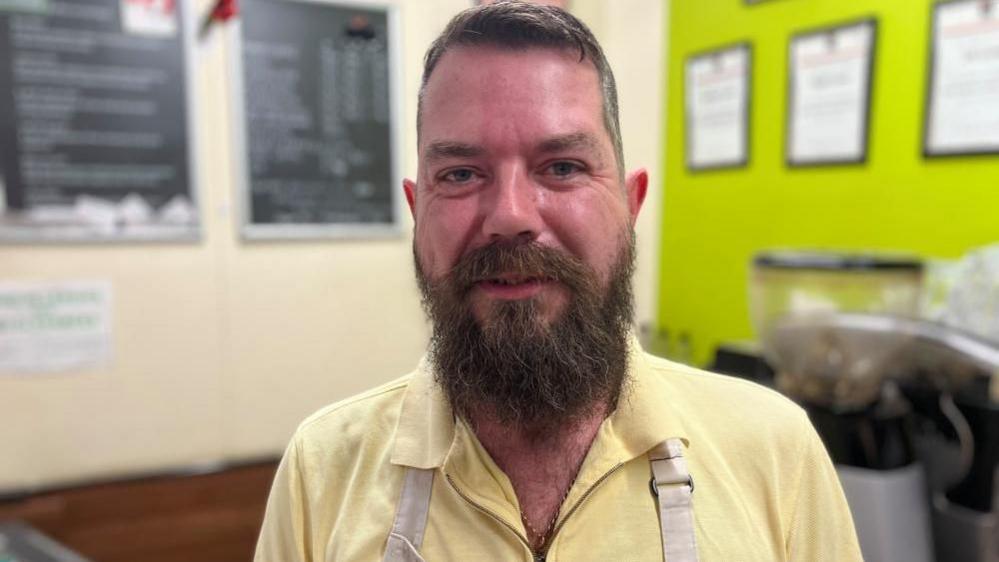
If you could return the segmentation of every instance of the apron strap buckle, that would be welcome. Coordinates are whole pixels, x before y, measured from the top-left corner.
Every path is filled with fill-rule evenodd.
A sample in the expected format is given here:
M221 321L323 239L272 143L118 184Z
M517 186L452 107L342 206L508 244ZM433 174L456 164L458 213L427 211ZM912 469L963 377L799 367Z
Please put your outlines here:
M664 558L666 562L698 562L693 506L691 499L694 488L694 481L690 474L683 454L684 448L683 442L678 438L671 438L653 448L648 454L652 475L649 482L650 490L655 499L659 515Z
M694 478L689 474L686 481L676 482L663 482L662 485L672 485L681 484L689 486L691 495L694 492L695 488ZM649 483L650 491L653 496L659 497L659 491L658 487L660 483L656 481L655 476L651 476Z

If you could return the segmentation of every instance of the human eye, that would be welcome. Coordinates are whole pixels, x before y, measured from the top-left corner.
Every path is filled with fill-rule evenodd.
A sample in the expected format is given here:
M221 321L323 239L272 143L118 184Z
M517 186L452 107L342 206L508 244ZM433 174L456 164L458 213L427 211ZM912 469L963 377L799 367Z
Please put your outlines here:
M444 172L439 176L440 180L445 183L462 184L468 183L474 179L476 175L473 169L467 168L455 168Z
M562 179L570 177L583 170L583 168L580 164L572 161L557 161L548 165L546 169L546 173L554 177Z

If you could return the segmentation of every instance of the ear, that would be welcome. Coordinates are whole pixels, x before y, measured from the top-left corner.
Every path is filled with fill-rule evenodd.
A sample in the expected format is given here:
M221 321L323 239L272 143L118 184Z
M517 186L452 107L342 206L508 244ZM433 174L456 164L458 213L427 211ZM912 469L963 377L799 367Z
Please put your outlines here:
M640 210L647 194L648 182L648 173L643 167L629 173L625 181L625 186L629 210L631 226L635 225Z
M405 195L411 214L415 222L415 210L416 188L416 183L409 179L403 179L403 188Z

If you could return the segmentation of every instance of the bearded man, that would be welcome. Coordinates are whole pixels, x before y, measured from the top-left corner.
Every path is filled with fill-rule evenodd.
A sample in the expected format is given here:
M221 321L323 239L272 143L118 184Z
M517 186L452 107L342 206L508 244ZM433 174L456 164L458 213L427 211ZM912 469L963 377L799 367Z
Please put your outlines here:
M777 394L743 381L702 372L644 354L632 335L633 227L649 181L644 169L625 175L613 75L597 42L585 25L560 9L517 2L501 2L468 10L456 16L427 52L417 121L419 162L418 178L403 185L414 220L414 250L417 280L433 330L427 356L415 372L395 382L320 410L299 427L276 475L256 556L257 562L502 560L835 561L861 560L851 519L832 465L802 410Z

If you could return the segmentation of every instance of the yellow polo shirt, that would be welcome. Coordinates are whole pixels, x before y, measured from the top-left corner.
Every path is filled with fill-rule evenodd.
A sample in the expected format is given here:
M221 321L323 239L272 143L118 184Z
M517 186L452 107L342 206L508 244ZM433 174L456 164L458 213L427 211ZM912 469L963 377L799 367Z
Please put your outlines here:
M803 411L781 395L743 380L702 372L646 354L634 343L628 385L616 411L602 425L561 511L546 561L663 561L662 545L655 499L650 493L648 449L670 437L681 437L688 443L685 453L695 484L693 503L698 551L701 562L846 562L862 560L848 508L831 462ZM406 466L436 469L428 521L421 553L426 561L532 561L513 486L464 423L456 420L425 362L409 376L318 411L298 427L275 477L255 557L256 562L331 562L380 561L395 514Z

